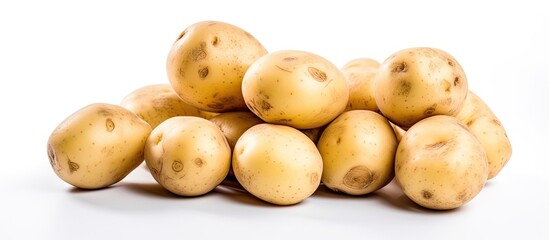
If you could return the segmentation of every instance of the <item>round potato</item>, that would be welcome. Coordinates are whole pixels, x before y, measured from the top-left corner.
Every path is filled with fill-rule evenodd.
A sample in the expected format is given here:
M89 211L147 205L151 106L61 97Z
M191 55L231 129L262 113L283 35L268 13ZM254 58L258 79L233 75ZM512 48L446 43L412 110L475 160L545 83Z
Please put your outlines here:
M463 106L468 90L467 78L462 68L453 56L442 50L433 48L418 47L401 50L394 53L383 62L377 73L374 93L376 102L382 114L392 122L405 129L409 128L415 123L424 118L436 115L446 115L455 116Z
M237 142L233 154L232 164L235 175L239 183L249 192L260 199L278 205L287 205L299 203L313 194L320 184L322 169L322 158L315 145L310 139L297 129L287 126L264 123L253 126L244 133Z
M97 189L109 186L120 181L143 162L143 149L147 138L152 129L149 124L132 112L120 106L103 103L95 103L84 107L75 112L58 125L48 138L47 150L50 163L56 175L66 182L76 187L84 189Z
M139 88L129 94L122 100L120 105L135 113L150 124L153 129L159 124L169 118L177 116L200 116L201 113L199 109L184 102L175 92L170 84L157 84L153 85L150 85Z
M248 110L242 96L241 87L242 79L249 66L257 59L268 52L257 39L243 29L227 23L215 21L204 21L195 23L187 27L180 35L171 48L168 56L167 65L168 78L173 88L185 102L202 110L212 112L223 112Z
M248 129L253 126L265 122L259 118L251 112L246 111L244 112L231 112L221 113L211 118L210 121L216 124L220 128L227 140L231 149L233 149L237 141L244 132Z
M488 179L491 179L499 174L499 173L508 162L512 154L512 147L504 127L497 117L486 103L477 95L471 91L469 91L463 107L456 117L461 123L465 124L476 137L479 140L487 154L489 171Z
M317 145L323 159L323 165L322 182L329 188L337 192L343 192L352 195L363 195L376 191L390 182L394 176L394 157L397 146L397 140L390 124L381 114L368 110L351 110L343 113L330 123L323 132Z
M405 195L418 204L427 208L444 210L458 208L473 199L481 190L487 181L488 173L488 166L486 154L480 143L472 133L453 116L437 115L422 120L414 125L405 133L398 146L395 161L395 176Z
M282 124L301 129L317 128L328 123L340 114L344 110L348 100L349 92L345 79L341 71L329 61L313 53L295 50L285 50L267 54L256 61L247 71L242 82L242 90L245 101L251 111L268 123Z
M380 65L378 61L368 58L359 58L350 61L343 66L342 70L349 88L349 98L345 111L353 110L364 110L379 111L374 96L374 83L375 77Z
M213 123L203 118L191 116L177 116L163 122L154 129L147 140L145 148L145 161L153 177L159 184L172 193L183 196L198 196L208 193L221 183L228 173L231 159L231 150L221 130Z

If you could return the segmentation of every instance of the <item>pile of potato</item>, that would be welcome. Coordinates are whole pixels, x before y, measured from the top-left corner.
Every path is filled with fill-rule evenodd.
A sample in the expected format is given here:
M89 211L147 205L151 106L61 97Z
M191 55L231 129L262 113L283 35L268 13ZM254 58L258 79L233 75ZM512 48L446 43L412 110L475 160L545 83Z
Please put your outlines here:
M181 196L199 196L207 193L225 181L233 180L249 193L264 201L279 205L296 204L311 196L321 184L334 191L352 195L364 195L380 189L395 179L405 195L418 204L430 209L453 209L467 203L479 193L487 181L499 173L511 156L511 145L502 124L486 104L468 88L467 78L460 64L450 54L439 49L422 47L398 50L381 63L369 58L354 59L340 69L323 57L310 52L295 50L267 51L257 39L239 27L223 22L205 21L189 25L177 38L168 55L167 64L168 83L146 86L126 95L119 104L95 103L84 107L61 122L48 139L47 150L51 165L58 177L77 188L98 189L117 183L144 162L155 180L168 191Z

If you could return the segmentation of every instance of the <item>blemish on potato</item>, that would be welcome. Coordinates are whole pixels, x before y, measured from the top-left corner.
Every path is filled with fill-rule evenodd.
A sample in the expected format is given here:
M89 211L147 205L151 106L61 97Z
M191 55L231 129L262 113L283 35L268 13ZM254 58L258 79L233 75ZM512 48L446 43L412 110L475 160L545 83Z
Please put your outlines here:
M184 37L188 30L186 29L182 32L181 33L176 40L176 42L182 38Z
M411 82L403 80L404 81L400 81L398 86L397 89L397 95L406 95L406 96L410 93L411 89Z
M396 65L393 69L392 72L396 73L407 72L408 68L407 64L406 62L402 62L397 64Z
M107 118L106 120L106 124L105 124L107 132L112 132L114 130L115 126L115 125L111 118Z
M219 39L217 36L214 36L213 40L212 40L211 44L215 47L218 45L220 40Z
M341 142L341 137L338 137L337 142L336 140L336 144L340 144Z
M443 86L444 90L446 93L450 93L451 87L451 83L445 80L444 82L443 80Z
M454 66L454 62L450 59L447 59L447 61L448 65L453 67Z
M295 57L286 57L282 59L283 61L290 62L297 60L297 58Z
M203 160L200 158L196 158L193 160L194 164L195 164L199 167L201 167L205 164L204 160Z
M183 163L181 161L177 160L175 160L172 164L172 170L175 172L180 172L183 168Z
M431 199L433 197L433 193L427 190L423 190L422 193L422 197L425 199Z
M491 122L496 125L498 126L502 126L501 122L497 119L492 119L492 121Z
M277 68L281 70L286 72L290 72L291 74L291 71L282 67L278 65L275 65Z
M318 184L319 178L319 174L315 172L311 174L310 180L312 185L314 185ZM291 186L290 187L291 189Z
M448 143L452 141L450 140L444 140L446 141L442 141L431 144L427 144L425 147L425 149L430 150L436 150L441 148L448 144Z
M429 116L433 114L436 109L437 105L436 103L432 105L423 112L424 117L425 116Z
M272 105L267 101L263 99L260 102L260 106L262 110L267 111L271 109L272 107Z
M196 48L192 50L191 51L191 56L190 56L193 61L198 61L206 58L207 57L207 53L205 51L201 46L200 48Z
M316 81L323 82L327 80L327 76L326 73L314 67L308 67L308 71L309 73Z
M366 188L370 185L375 181L375 174L371 172L371 170L365 166L359 165L361 166L356 166L352 168L347 172L343 178L343 184L348 187L353 189L357 189L357 190Z
M201 79L202 79L206 78L209 72L208 66L205 66L203 67L198 70L198 74Z
M70 159L66 160L68 161L69 170L71 174L79 169L79 164L77 164L77 163L70 160Z
M457 86L461 83L460 78L456 76L454 79L454 80L453 84L454 82L454 86Z

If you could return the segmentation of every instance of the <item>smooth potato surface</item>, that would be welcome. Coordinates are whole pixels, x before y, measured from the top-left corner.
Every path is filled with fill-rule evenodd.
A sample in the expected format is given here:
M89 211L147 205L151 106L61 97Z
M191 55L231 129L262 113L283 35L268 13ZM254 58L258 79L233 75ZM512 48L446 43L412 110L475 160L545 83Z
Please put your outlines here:
M375 99L374 89L375 77L379 68L380 64L378 61L368 58L357 58L359 59L354 59L348 62L343 66L342 71L348 84L349 90L349 98L345 111L353 110L364 110L379 111Z

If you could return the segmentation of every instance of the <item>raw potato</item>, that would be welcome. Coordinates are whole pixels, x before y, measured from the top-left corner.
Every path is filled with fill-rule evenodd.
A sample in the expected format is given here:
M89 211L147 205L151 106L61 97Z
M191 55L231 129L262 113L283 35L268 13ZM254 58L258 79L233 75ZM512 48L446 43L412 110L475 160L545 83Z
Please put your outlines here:
M395 135L397 139L397 142L400 142L404 134L405 134L406 130L402 129L402 128L395 124L390 122L392 128L393 128Z
M286 50L267 54L256 61L247 71L242 82L242 92L247 105L254 113L268 123L282 124L301 129L316 128L325 125L339 115L344 110L348 100L349 92L345 79L341 71L329 61L315 54L303 51L291 50Z
M354 110L369 110L378 112L379 110L376 103L374 95L374 82L376 74L380 66L379 62L373 59L367 58L359 58L350 61L343 66L342 71L348 84L349 90L349 99L345 111Z
M215 21L204 21L190 25L181 33L169 52L167 63L168 78L173 88L184 101L202 110L212 112L223 112L248 110L242 96L241 87L242 79L249 66L257 59L267 53L266 49L262 46L260 42L249 33L238 27L227 23Z
M120 105L135 113L149 123L153 129L159 124L169 118L177 116L200 116L200 110L182 101L169 84L157 84L153 85L148 85L135 90L126 96L122 101Z
M253 126L265 122L259 118L251 112L246 111L244 112L231 112L221 113L211 118L210 121L216 124L220 128L227 140L231 149L233 149L237 141L244 132L248 129Z
M190 116L181 116L171 118L163 122L154 129L147 140L145 148L145 161L153 177L159 184L172 193L183 196L198 196L208 193L221 183L229 171L231 156L231 150L221 130L213 123L203 118Z
M143 149L147 138L151 130L151 126L132 112L120 106L102 103L93 103L77 111L61 122L51 134L48 140L47 150L50 163L57 176L66 182L76 187L86 189L97 189L109 186L120 181L143 162Z
M463 107L457 115L458 120L467 126L480 142L487 154L489 171L488 180L498 175L499 173L509 160L512 154L512 147L510 141L502 124L487 104L477 95L473 92L469 91Z
M381 114L368 110L353 110L343 113L328 125L322 134L317 145L323 159L323 164L322 182L329 188L335 191L340 191L352 195L363 195L376 191L390 182L394 176L394 158L397 145L397 139L389 122Z
M322 158L315 145L308 137L298 130L288 126L264 123L253 126L244 133L236 144L232 160L233 170L238 181L248 192L265 201L279 205L287 205L299 203L313 194L320 184L322 172Z
M449 54L439 49L424 48L411 48L398 51L386 59L382 64L377 74L374 93L376 102L382 114L392 122L406 130L420 120L427 117L437 115L446 115L455 116L461 109L468 91L468 84L464 71L458 62Z
M470 131L453 116L439 115L424 119L412 126L404 135L398 146L395 161L395 176L405 195L418 204L427 208L444 210L458 208L473 199L481 190L487 181L488 173L487 157L481 144Z

